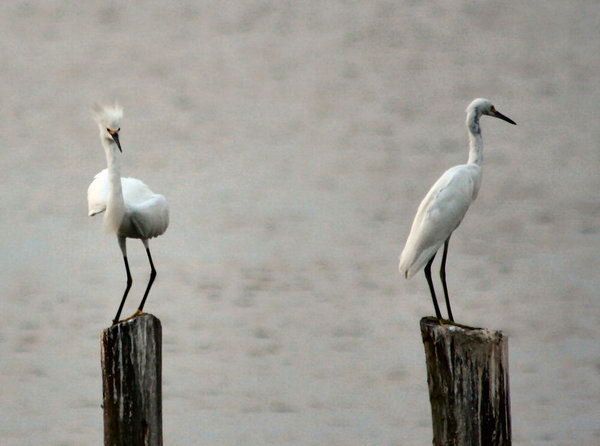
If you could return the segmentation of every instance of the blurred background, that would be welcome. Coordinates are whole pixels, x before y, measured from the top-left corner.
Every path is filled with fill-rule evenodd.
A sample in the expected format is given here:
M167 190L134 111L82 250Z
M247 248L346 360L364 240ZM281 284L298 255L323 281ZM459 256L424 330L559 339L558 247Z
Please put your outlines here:
M130 2L126 1L5 1L0 4L1 205L0 436L3 445L87 445L103 443L99 333L110 325L125 286L125 273L115 236L102 233L102 217L87 218L86 190L94 175L107 165L90 108L94 102L118 101L125 108L121 134L123 175L138 177L170 201L171 223L165 235L150 242L158 276L145 308L163 323L163 424L165 445L420 445L431 443L431 420L419 319L434 312L422 273L408 282L397 273L397 262L419 202L444 169L466 161L468 151L464 109L474 97L487 97L519 126L482 117L485 154L483 183L479 196L452 240L447 269L454 314L458 322L504 330L509 337L513 440L517 445L576 445L600 443L600 302L598 298L600 253L600 128L595 117L600 99L600 3L585 1L509 2L321 1ZM134 312L150 274L142 243L133 239L127 244L134 282L124 315Z

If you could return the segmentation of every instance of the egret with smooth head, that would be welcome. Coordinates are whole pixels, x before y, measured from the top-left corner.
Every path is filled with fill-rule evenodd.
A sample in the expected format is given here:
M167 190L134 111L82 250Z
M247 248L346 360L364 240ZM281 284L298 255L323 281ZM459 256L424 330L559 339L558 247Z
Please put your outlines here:
M151 270L150 278L138 309L132 317L141 314L151 287L156 277L156 272L149 248L148 239L164 234L169 222L168 206L164 196L153 193L146 184L136 178L120 178L120 156L122 152L119 137L120 127L123 114L121 107L115 104L114 106L95 106L95 118L99 127L101 141L106 154L107 168L97 174L88 189L88 206L89 216L93 216L104 211L104 230L115 233L123 256L127 277L127 284L113 324L119 323L119 318L132 283L126 248L126 238L140 238L145 247Z
M483 145L479 121L482 115L495 117L516 125L514 121L497 111L489 100L480 98L472 101L466 110L467 115L466 124L469 134L469 155L467 163L450 168L435 182L419 206L404 248L400 256L399 270L408 280L423 267L433 302L437 318L442 319L431 277L431 265L439 248L444 245L440 274L450 322L454 320L449 301L445 269L449 240L452 233L459 226L471 203L476 198L480 188L482 175Z

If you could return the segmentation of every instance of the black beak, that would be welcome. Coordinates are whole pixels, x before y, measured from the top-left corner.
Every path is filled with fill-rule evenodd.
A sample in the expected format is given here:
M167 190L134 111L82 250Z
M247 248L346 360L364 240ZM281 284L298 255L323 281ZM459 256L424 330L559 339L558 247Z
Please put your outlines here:
M117 145L121 153L122 153L121 145L120 144L119 137L117 132L115 132L111 134L111 135L113 139Z
M495 113L491 116L501 119L514 125L517 125L516 122L515 122L511 119L497 111L495 111Z

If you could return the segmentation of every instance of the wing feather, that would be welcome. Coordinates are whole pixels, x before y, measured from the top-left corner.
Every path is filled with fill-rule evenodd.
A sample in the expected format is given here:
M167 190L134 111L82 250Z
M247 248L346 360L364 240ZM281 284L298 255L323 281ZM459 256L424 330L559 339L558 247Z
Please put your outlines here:
M124 224L127 220L129 227L126 236L136 238L147 239L162 235L166 230L169 223L169 213L167 201L163 195L158 194L154 194L146 200L128 207Z
M125 215L119 228L119 234L125 237L147 239L163 234L167 229L169 222L169 213L167 201L163 195L153 193L149 187L138 178L121 178L124 201L126 208ZM88 213L90 217L106 210L109 191L108 169L104 169L95 176L88 189Z
M109 189L108 174L107 168L95 175L94 179L89 186L87 191L88 207L88 215L93 216L106 210Z
M400 257L399 270L405 277L410 278L426 264L462 221L474 197L475 186L474 173L469 165L459 165L446 171L431 188L421 203L414 220L404 249Z

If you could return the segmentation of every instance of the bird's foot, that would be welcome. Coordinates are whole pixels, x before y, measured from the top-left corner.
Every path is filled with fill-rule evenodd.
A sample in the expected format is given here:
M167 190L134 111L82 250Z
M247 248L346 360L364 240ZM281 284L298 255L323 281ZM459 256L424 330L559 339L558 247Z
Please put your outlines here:
M451 324L457 327L459 327L466 330L482 330L482 328L480 327L469 326L464 324L453 322L455 321L450 321Z
M455 325L454 321L450 319L445 319L441 317L430 317L429 319L433 321L436 321L440 326L444 328L448 328L447 325Z
M113 325L117 323L120 323L129 321L143 314L145 314L140 310L139 309L127 318L121 320L117 322L113 321Z
M478 327L474 327L455 322L454 320L450 319L438 318L434 318L440 325L441 326L447 329L449 326L453 326L461 328L467 330L479 330L482 328Z

